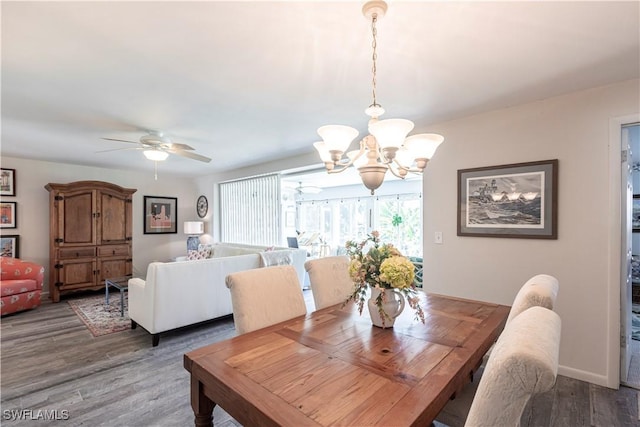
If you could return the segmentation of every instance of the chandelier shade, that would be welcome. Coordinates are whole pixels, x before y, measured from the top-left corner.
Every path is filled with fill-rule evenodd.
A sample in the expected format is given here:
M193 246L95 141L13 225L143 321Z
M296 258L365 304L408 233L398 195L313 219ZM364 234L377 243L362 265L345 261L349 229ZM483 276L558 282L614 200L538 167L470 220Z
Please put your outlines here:
M402 145L408 133L413 129L414 125L410 120L402 119L387 119L385 120L375 121L369 125L369 131L376 139L380 148L382 149L391 148L395 148L399 149Z
M444 140L443 136L436 134L416 134L405 139L404 145L409 152L417 159L429 159L434 155L437 148Z
M364 16L371 21L373 57L372 71L373 101L364 112L371 117L368 124L368 134L360 142L360 149L346 152L351 143L358 135L358 131L354 128L342 125L328 125L320 127L317 131L324 141L313 143L328 173L341 173L352 165L357 168L365 187L371 190L371 194L383 184L387 170L400 179L404 179L408 173L422 173L427 163L444 139L441 135L431 133L406 136L415 127L412 121L404 119L394 119L378 120L385 112L384 108L377 103L376 94L377 32L376 23L388 11L386 1L374 0L366 3L362 10ZM342 158L346 153L346 159Z
M329 153L338 152L342 155L347 149L353 140L358 136L359 132L354 128L342 125L327 125L319 128L317 132L322 138L326 149Z

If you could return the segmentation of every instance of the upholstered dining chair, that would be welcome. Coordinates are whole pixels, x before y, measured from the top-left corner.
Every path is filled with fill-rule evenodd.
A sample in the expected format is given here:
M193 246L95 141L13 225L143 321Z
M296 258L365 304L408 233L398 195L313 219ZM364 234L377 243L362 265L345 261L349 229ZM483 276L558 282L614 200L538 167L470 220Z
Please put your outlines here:
M561 328L561 318L554 312L542 307L531 307L523 312L507 325L490 356L478 385L476 393L464 393L449 403L441 413L436 417L437 421L451 427L518 426L524 410L532 395L548 391L554 386L557 374Z
M559 288L559 281L553 276L545 274L539 274L529 279L520 289L516 295L506 323L505 330L510 323L514 319L520 314L529 308L538 306L551 310L554 308ZM494 345L483 358L481 365L475 368L471 374L471 383L457 392L454 400L450 401L436 419L445 424L452 427L463 425L474 397L477 392L479 382L483 375L484 369L489 359L495 345ZM502 339L502 334L499 339Z
M320 309L346 301L348 297L353 291L354 285L348 273L349 260L349 256L330 256L306 261L304 266L309 275L310 285L316 309Z
M558 280L553 276L545 274L539 274L529 279L522 287L517 294L512 305L507 321L507 324L515 318L519 314L531 307L538 306L544 307L548 309L553 310L556 300L559 288Z
M532 395L542 393L549 390L554 386L557 376L561 327L560 317L554 312L542 307L531 307L521 313L511 321L496 344L482 376L465 423L465 427L494 426L518 426L525 407Z
M231 293L234 321L237 333L242 334L265 327L302 315L306 314L306 307L297 273L294 267L289 265L253 269L234 273L226 276L225 282Z
M506 322L507 325L522 312L532 307L538 306L553 310L555 305L559 288L559 282L555 277L547 274L538 274L529 279L520 289L515 297ZM492 347L487 353L483 359L483 364L487 363Z

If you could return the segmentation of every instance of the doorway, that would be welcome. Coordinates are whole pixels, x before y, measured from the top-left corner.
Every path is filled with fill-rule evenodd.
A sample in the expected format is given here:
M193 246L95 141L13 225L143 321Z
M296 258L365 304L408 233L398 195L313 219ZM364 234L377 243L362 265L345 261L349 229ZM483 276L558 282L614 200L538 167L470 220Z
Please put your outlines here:
M621 131L621 143L623 151L627 153L622 162L622 215L623 235L621 295L621 354L620 383L640 390L640 124L636 123L628 125L623 125Z

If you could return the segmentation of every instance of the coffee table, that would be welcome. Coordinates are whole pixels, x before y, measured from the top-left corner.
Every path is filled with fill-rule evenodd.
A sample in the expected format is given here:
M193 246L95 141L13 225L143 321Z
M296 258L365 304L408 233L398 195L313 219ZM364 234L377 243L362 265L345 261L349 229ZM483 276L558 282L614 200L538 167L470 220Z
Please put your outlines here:
M105 279L105 304L109 305L109 287L111 286L119 290L120 292L121 317L124 317L124 291L128 291L128 280L132 278L132 276L123 276L121 277L113 278L109 278Z

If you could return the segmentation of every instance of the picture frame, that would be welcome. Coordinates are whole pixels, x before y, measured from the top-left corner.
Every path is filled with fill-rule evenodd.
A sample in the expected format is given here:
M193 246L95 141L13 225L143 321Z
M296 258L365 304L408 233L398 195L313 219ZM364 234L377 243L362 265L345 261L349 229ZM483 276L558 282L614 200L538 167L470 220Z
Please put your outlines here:
M4 168L0 168L0 196L16 196L16 191L15 187L16 183L16 173L15 169Z
M0 204L0 228L17 228L17 202L8 202L2 201Z
M458 170L458 191L457 236L551 239L557 239L558 185L558 159Z
M0 256L5 257L19 258L19 243L20 235L2 235L0 238Z
M153 196L144 196L144 207L143 212L144 234L173 234L177 233L177 198L173 197Z
M632 208L632 230L635 234L635 232L640 232L640 194L633 195Z

